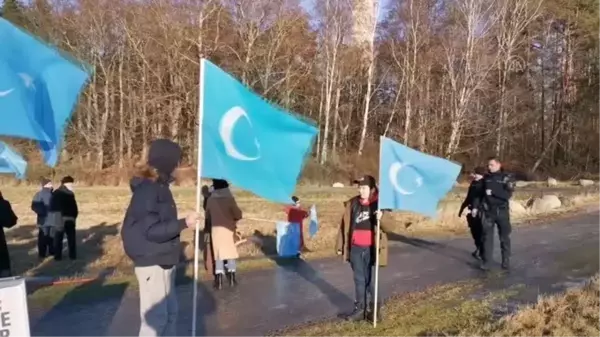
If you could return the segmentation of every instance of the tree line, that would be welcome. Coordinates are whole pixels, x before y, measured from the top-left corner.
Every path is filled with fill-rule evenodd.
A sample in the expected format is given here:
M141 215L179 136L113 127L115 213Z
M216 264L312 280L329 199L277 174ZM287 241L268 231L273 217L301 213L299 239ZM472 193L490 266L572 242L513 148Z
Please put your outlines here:
M321 130L311 159L320 167L359 167L362 161L376 161L378 137L383 134L419 150L456 160L470 168L489 155L497 155L519 170L569 177L599 170L599 138L598 3L593 0L390 0L383 9L377 0L318 0L310 3L298 0L36 0L31 1L5 0L0 15L95 67L95 74L81 97L68 129L61 164L93 171L128 167L145 152L151 139L164 136L179 141L193 166L197 128L199 59L205 56L275 104L317 122ZM33 143L10 140L29 158L36 157Z

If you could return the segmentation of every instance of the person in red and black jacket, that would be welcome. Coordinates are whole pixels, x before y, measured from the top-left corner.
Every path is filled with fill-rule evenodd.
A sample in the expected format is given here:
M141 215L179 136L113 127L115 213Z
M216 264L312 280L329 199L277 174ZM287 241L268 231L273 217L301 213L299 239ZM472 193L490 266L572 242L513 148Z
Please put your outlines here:
M377 221L380 220L379 266L387 266L388 248L388 241L386 232L390 232L386 221L382 217L383 213L378 210L378 191L374 177L367 175L355 182L359 187L359 195L352 198L345 203L345 208L340 225L336 248L337 254L342 256L344 260L349 262L352 268L355 287L355 306L353 311L346 316L346 320L357 321L365 319L372 320L375 281L374 279L376 237ZM379 306L383 302L378 299ZM382 318L379 314L378 319Z

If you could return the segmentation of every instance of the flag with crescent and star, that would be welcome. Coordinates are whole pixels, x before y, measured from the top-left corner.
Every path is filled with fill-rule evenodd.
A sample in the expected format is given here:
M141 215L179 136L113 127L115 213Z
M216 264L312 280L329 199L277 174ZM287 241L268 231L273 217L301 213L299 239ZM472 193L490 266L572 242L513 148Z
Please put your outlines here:
M89 72L70 60L65 54L47 45L4 19L0 18L0 121L0 135L20 137L39 141L39 146L43 153L45 163L54 167L58 160L59 149L66 125L71 116L79 96L90 76Z
M278 203L291 204L291 199L306 158L311 152L318 130L313 123L299 118L284 110L269 103L262 97L252 91L232 76L207 60L203 60L201 81L203 118L200 123L202 139L202 157L201 177L226 179L233 185L252 192L261 197Z
M24 179L27 167L27 163L20 154L13 149L4 142L0 141L0 173L5 173L14 174L17 179Z
M385 137L381 137L380 150L380 160L379 177L380 181L379 200L379 208L409 211L432 217L436 217L438 204L453 187L461 170L461 166L453 162L418 151Z

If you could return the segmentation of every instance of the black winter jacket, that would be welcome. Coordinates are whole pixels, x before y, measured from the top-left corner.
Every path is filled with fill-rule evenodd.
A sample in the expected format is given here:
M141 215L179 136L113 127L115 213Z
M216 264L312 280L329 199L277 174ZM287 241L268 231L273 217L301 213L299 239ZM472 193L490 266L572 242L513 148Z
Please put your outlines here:
M123 222L121 234L125 252L132 260L136 266L147 266L158 265L169 268L179 263L181 251L180 232L187 227L184 219L177 220L177 211L174 199L167 182L155 181L143 178L134 178L131 182L131 187L133 194Z

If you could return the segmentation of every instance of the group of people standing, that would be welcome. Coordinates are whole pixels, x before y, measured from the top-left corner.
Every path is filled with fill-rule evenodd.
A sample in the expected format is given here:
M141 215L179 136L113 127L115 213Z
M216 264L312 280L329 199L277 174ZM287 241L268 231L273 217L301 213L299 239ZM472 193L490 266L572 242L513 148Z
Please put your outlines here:
M50 179L41 178L41 189L35 194L31 203L31 209L36 215L36 222L38 229L37 245L39 258L44 259L49 256L53 256L55 260L62 260L63 242L65 235L67 239L69 258L74 261L77 257L76 248L76 220L78 216L78 207L74 192L74 180L71 176L67 176L62 179L59 187L55 190ZM0 277L7 277L12 275L10 256L5 236L4 229L12 228L17 224L18 218L14 212L9 201L5 199L0 191Z
M139 286L141 323L139 336L176 335L177 301L175 290L175 269L181 257L180 233L186 228L195 229L201 216L193 211L179 220L174 199L169 186L173 180L172 174L181 161L182 151L178 144L161 138L151 144L146 163L139 167L131 183L132 197L126 212L121 234L125 252L133 261ZM339 224L336 251L351 266L355 288L355 301L353 310L346 315L346 319L354 321L374 319L375 301L381 306L380 295L375 299L375 264L378 259L380 266L386 266L388 253L387 234L390 230L387 210L378 210L378 187L374 177L367 175L355 181L358 186L358 194L344 203L344 212ZM476 248L472 255L482 261L481 268L487 271L492 261L494 224L499 229L502 254L502 267L508 270L510 261L510 236L509 203L514 187L511 177L502 171L500 161L492 157L488 162L488 171L478 167L473 173L473 180L466 199L460 210L459 217L467 207L469 209L468 222L472 232ZM243 217L226 180L214 179L212 185L203 187L204 229L204 258L206 269L214 274L215 289L222 289L225 276L232 287L236 285L236 262L238 255L236 244L236 225ZM292 206L285 209L289 216L299 217L296 221L306 218L306 212L300 212L299 200L295 198ZM380 309L377 318L381 319Z
M43 259L49 256L53 256L55 260L62 260L63 244L66 235L69 259L74 260L77 258L76 241L76 220L79 214L78 207L74 192L74 179L70 176L63 177L60 185L57 189L53 189L52 181L46 178L41 178L41 184L42 188L34 195L31 205L31 209L37 215L38 237L37 245L39 258Z
M200 213L190 212L185 218L179 219L170 184L173 180L173 173L181 161L182 151L179 145L169 140L160 139L153 142L149 149L147 162L137 167L136 172L130 183L132 195L122 226L121 235L125 252L133 262L136 276L139 285L141 326L139 336L165 336L176 335L176 323L178 310L175 290L175 270L182 256L180 234L185 228L195 229L200 218ZM205 252L210 254L204 260L215 275L215 288L222 289L225 276L231 286L236 286L236 260L238 256L236 245L236 224L243 217L226 180L214 179L212 186L203 188L205 216Z
M353 310L344 317L350 321L374 320L375 282L374 277L377 253L379 258L379 266L387 266L389 221L386 210L378 210L378 188L374 177L367 175L355 181L359 188L359 194L344 203L345 209L340 224L336 247L336 253L351 265L355 287L355 304ZM482 167L475 168L472 174L472 180L466 197L459 210L459 218L467 208L468 210L467 220L476 248L472 256L481 261L480 268L485 271L489 270L493 261L494 227L498 227L502 259L501 267L505 270L510 269L511 244L510 239L511 228L509 203L514 189L514 182L511 176L502 170L502 165L498 158L492 157L487 161L487 170ZM379 224L380 236L376 237L376 229ZM377 301L379 309L382 303L378 294ZM377 310L379 321L382 317L381 311ZM379 240L379 248L375 249L377 240Z

